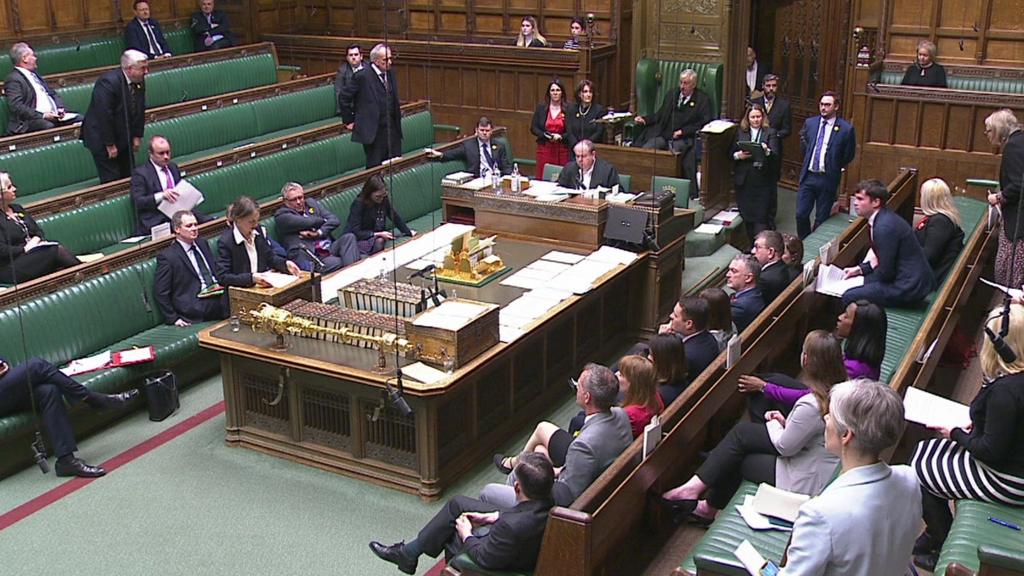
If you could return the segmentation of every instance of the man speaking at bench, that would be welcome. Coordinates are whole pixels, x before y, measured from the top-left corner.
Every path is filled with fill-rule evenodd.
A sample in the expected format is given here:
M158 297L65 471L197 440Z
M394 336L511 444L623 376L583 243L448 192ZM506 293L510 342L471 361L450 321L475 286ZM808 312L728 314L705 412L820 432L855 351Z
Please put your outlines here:
M354 74L351 83L346 86L339 98L342 119L346 127L353 132L352 141L363 144L366 155L366 169L381 165L384 160L401 156L402 144L401 113L395 76L391 68L393 59L390 48L384 44L377 44L370 52L371 65Z
M95 83L89 107L81 127L81 139L92 154L101 184L130 176L133 168L133 154L140 147L145 125L145 90L144 79L148 72L148 64L145 54L135 50L127 50L121 55L120 68L105 72Z
M599 187L609 189L620 185L619 174L613 165L597 156L594 143L585 139L578 142L573 149L576 159L570 162L562 169L557 182L558 186L571 189L594 189Z

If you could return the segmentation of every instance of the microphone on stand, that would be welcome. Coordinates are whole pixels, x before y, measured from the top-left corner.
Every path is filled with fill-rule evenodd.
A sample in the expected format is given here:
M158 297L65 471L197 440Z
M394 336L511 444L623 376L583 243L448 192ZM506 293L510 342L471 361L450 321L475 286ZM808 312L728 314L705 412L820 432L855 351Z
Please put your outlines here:
M316 266L318 266L321 271L325 268L324 262L319 258L314 253L304 246L300 246L301 250L313 261Z

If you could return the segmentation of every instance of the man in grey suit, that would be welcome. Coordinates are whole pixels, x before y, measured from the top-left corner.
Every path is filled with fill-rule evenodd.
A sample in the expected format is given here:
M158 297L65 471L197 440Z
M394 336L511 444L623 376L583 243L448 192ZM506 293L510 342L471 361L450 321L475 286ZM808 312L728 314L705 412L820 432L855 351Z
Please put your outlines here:
M618 393L618 379L609 368L592 363L585 366L578 380L575 399L585 412L585 421L577 437L569 443L564 462L557 476L552 492L555 505L568 506L626 449L633 440L629 418L623 409L614 406ZM508 475L506 484L488 484L481 493L480 499L495 505L509 508L515 505L516 498L513 486L517 480L514 472ZM555 434L568 434L562 430L554 433L545 448L551 449L555 444ZM553 455L551 460L559 460Z
M37 58L33 50L27 43L19 42L11 46L10 55L14 68L4 81L4 91L10 112L7 129L10 134L22 134L51 128L72 123L81 118L76 114L66 114L60 97L37 73Z

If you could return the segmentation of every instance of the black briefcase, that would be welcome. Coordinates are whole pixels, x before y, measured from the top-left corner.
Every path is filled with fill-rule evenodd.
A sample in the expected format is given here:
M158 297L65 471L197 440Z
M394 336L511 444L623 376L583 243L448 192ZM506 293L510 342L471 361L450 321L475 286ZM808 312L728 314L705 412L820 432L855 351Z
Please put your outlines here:
M146 378L144 386L150 421L163 421L180 407L179 394L176 378L172 371L166 370Z

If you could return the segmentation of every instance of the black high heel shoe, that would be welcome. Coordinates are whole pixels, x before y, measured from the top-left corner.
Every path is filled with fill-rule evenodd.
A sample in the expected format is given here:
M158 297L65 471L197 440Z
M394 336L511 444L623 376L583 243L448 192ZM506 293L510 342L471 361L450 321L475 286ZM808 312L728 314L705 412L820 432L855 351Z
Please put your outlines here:
M668 515L671 521L675 525L682 525L691 517L698 504L698 500L694 499L672 500L659 495L658 494L657 501L659 505Z
M509 475L513 470L513 468L505 464L506 460L512 461L512 458L508 458L504 455L499 453L500 454L494 454L492 461L497 469L504 474Z

